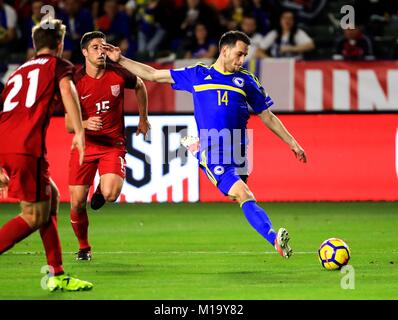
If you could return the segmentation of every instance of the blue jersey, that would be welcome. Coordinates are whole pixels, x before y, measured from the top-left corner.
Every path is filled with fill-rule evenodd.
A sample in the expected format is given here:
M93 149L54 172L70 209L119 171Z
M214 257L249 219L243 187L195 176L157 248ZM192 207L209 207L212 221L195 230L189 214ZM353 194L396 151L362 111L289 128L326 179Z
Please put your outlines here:
M209 67L200 63L191 67L170 70L174 83L172 89L188 91L193 95L194 113L198 129L200 141L200 156L205 149L209 161L211 156L210 152L220 158L219 162L224 161L235 163L233 154L237 152L241 154L248 142L246 133L247 123L250 115L249 105L255 113L260 113L274 104L271 97L266 93L256 77L248 71L244 69L234 73L223 73L217 70L213 66Z

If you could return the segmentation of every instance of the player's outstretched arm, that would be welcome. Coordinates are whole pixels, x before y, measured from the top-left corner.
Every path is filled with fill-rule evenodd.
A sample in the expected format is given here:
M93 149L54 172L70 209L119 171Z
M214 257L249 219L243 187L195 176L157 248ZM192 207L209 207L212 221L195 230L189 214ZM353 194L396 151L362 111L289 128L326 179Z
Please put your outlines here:
M263 123L282 140L289 145L289 146L299 160L305 163L307 162L306 154L304 150L297 142L294 138L288 131L280 120L268 109L260 113L259 115Z
M62 100L69 118L72 128L75 133L72 142L72 149L76 147L79 152L79 160L80 164L83 164L85 143L84 131L82 121L81 111L77 93L75 86L70 77L65 77L60 80L59 85Z
M150 128L150 124L148 120L148 97L146 87L144 83L141 79L142 78L137 77L137 83L135 89L135 91L137 98L139 113L139 121L136 133L138 136L141 132L145 138Z
M110 44L103 44L102 47L105 51L109 59L120 64L129 71L142 79L156 82L161 83L168 83L172 84L175 82L171 76L170 70L165 69L161 70L156 69L148 65L134 61L123 56L121 53L121 49Z

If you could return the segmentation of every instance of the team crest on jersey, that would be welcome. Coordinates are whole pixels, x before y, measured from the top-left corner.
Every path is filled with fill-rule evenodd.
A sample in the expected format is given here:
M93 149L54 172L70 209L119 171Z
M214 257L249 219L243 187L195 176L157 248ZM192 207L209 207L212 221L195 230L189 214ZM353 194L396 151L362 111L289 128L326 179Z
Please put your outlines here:
M221 166L216 166L213 171L215 171L213 172L217 175L220 175L224 173L224 168Z
M239 87L243 87L245 82L243 78L238 77L234 77L232 80L234 84L238 86Z
M119 96L120 92L120 85L112 85L111 88L112 95L116 97Z

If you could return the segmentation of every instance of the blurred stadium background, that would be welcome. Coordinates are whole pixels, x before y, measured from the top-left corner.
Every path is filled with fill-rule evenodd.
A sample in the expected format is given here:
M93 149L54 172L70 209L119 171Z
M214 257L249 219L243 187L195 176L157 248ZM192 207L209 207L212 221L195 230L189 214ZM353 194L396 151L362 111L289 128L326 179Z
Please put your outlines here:
M77 64L83 63L78 45L81 35L94 29L106 32L109 42L120 46L126 56L162 68L184 67L200 61L211 64L218 52L214 48L220 35L230 29L242 29L252 37L254 50L244 65L255 74L276 103L273 109L307 152L309 162L304 165L297 162L290 150L253 116L248 124L254 131L251 175L248 183L259 202L292 202L264 204L274 223L289 226L296 238L297 258L290 264L282 264L276 257L262 259L263 243L246 224L236 204L202 204L206 202L227 201L198 169L194 158L180 151L179 141L183 135L196 133L190 94L173 91L170 86L147 82L151 133L148 141L134 134L138 123L136 102L133 92L126 91L127 177L119 202L147 203L167 202L159 205L106 205L103 215L92 215L94 251L94 262L89 266L76 265L70 256L65 258L67 268L100 283L106 281L107 272L121 277L118 281L130 281L137 296L121 284L109 291L100 288L88 298L200 299L329 298L396 298L397 272L392 269L397 262L396 242L398 182L398 0L219 0L123 0L92 0L12 1L0 0L0 79L3 84L14 69L33 54L29 38L31 27L41 19L40 8L50 4L68 27L64 56ZM316 246L330 236L343 237L353 248L353 262L365 284L352 295L340 291L338 277L318 273L320 267L316 261ZM58 107L49 129L48 146L51 173L60 190L62 202L68 202L67 176L71 136L65 132L62 107ZM286 10L292 10L299 35L291 40L294 47L301 41L311 44L301 53L280 54L278 39L272 33L280 24L280 16ZM32 262L39 267L43 262L43 255L34 256L41 249L38 237L25 241L5 258L4 271L14 267L19 258L18 252L33 250ZM65 253L70 255L76 247L68 221L68 204L61 205L60 231ZM8 289L3 298L48 298L14 287L5 271L0 279ZM349 5L355 9L355 30L346 32L340 27L341 7ZM5 222L17 208L12 204L0 204L8 213L1 218ZM264 268L274 270L267 281L263 276L263 260L271 263ZM282 289L282 294L265 295L267 286ZM36 269L29 275L30 285L37 286ZM336 287L319 288L326 281L335 281ZM183 279L173 276L174 268L184 275ZM12 202L4 192L0 202ZM238 251L238 260L225 253ZM120 264L111 262L119 254ZM345 201L372 201L357 204ZM196 204L180 204L180 202L200 202ZM130 240L116 241L118 236Z
M0 1L0 23L3 27L0 42L0 75L3 85L11 71L32 55L30 30L49 10L40 11L46 4L55 9L55 15L66 23L68 32L65 43L65 57L77 64L83 63L78 41L83 33L95 29L105 31L109 42L122 47L125 54L131 58L150 63L159 68L174 68L190 65L199 61L211 64L217 54L213 47L221 34L230 29L242 29L251 36L255 50L246 61L246 67L255 74L276 103L274 109L308 152L309 163L304 166L297 164L285 146L265 130L258 119L252 118L249 126L254 130L253 147L253 172L250 183L259 201L283 201L398 200L398 132L396 112L398 108L398 50L398 2L386 0L341 1L311 0L286 1L282 0L224 0L220 1L178 0L132 0L126 1L108 0ZM197 170L195 160L179 152L179 138L186 133L194 134L193 105L189 94L172 90L170 86L147 82L152 129L149 141L134 135L137 110L135 95L127 89L125 105L128 145L128 174L120 201L136 202L225 201ZM48 145L53 177L61 189L61 201L68 201L67 182L67 164L70 136L64 132L63 120L60 116L51 123ZM293 12L295 21L292 33L301 31L301 36L291 39L293 47L300 41L314 43L301 53L280 53L278 38L271 35L281 24L280 15L287 10ZM353 34L342 29L339 22L344 16L340 9L348 4L355 10L355 29ZM63 116L62 107L58 107L55 115Z

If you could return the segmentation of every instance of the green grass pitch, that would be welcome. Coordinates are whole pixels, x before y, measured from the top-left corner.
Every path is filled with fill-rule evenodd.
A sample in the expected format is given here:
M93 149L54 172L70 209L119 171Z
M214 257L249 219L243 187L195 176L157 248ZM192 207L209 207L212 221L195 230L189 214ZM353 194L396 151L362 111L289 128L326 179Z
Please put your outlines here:
M289 231L294 254L291 259L286 260L277 255L271 246L249 225L237 204L231 203L199 204L108 204L98 212L89 211L90 225L90 240L93 247L93 260L89 262L76 261L74 253L77 249L77 241L70 226L68 204L62 204L58 218L65 270L72 275L94 282L95 288L90 292L67 293L63 292L50 293L41 289L41 267L46 264L42 245L37 232L18 244L0 257L0 299L73 299L186 300L251 299L255 300L284 299L398 299L398 203L385 202L377 203L260 203L268 213L275 227L285 226ZM321 242L330 237L340 237L348 243L352 254L350 265L354 267L355 289L341 289L341 279L346 275L336 271L325 271L317 260L317 250ZM19 210L17 204L0 204L0 225L12 218Z

